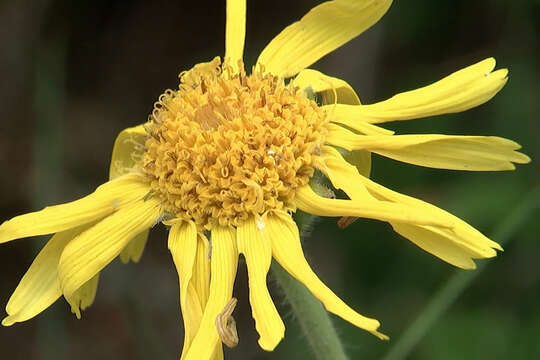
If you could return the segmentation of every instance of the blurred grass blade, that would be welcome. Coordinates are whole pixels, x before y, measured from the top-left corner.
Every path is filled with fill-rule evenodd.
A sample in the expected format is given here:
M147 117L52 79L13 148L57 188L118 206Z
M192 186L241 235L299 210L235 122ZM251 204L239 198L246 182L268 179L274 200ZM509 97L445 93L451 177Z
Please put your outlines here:
M432 327L437 320L448 310L453 303L484 269L488 262L482 262L475 271L467 271L457 270L455 274L442 287L433 297L424 310L398 340L383 358L383 360L399 360L407 358L412 350ZM501 224L494 231L491 239L503 245L509 241L515 233L535 212L540 206L540 186L528 193L519 204Z
M33 208L41 208L50 203L56 203L61 199L63 184L63 161L62 150L64 126L66 44L64 36L60 35L43 41L35 50L33 93L34 134L32 148L32 202ZM65 348L51 348L50 343L69 343L68 333L65 327L66 315L64 309L57 306L47 310L48 320L36 322L37 334L35 348L41 359L51 359L60 360L67 359ZM44 242L34 242L36 254L41 248Z

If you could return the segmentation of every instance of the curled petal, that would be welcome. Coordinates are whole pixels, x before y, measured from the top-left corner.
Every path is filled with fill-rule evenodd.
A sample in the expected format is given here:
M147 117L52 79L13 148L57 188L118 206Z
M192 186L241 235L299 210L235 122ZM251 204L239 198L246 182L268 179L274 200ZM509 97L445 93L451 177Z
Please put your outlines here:
M303 91L316 93L321 95L323 104L341 104L360 105L360 99L352 87L344 80L326 75L318 71L311 69L303 69L292 81L292 83Z
M125 129L120 132L115 141L113 148L109 172L109 178L112 180L133 170L137 162L142 155L144 148L145 141L148 136L143 124Z
M236 274L237 266L238 252L236 244L236 235L233 229L218 227L212 230L211 276L208 301L205 308L199 329L185 357L186 360L205 360L210 359L220 348L215 349L220 344L220 339L215 324L216 318L223 310L232 297L232 291Z
M178 273L180 288L180 303L184 325L184 344L181 359L184 358L199 327L202 316L202 309L200 300L191 281L196 254L197 246L197 233L195 224L191 223L178 222L172 225L169 234L168 246L173 258L174 263Z

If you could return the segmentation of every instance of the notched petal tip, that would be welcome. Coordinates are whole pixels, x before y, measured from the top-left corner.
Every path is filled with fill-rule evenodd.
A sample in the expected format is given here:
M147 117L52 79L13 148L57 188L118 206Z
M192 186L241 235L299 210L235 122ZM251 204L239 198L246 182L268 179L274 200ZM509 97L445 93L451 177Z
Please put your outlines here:
M386 341L390 340L390 337L378 331L370 331L370 333L377 337L381 340L385 340Z
M7 327L11 326L17 322L18 322L16 318L16 317L9 315L3 319L1 323L3 327L4 326Z
M496 59L493 57L489 57L477 63L477 66L486 72L492 72L496 65Z
M515 160L513 160L515 163L524 164L530 163L532 161L530 157L527 155L523 153L519 152L515 152Z

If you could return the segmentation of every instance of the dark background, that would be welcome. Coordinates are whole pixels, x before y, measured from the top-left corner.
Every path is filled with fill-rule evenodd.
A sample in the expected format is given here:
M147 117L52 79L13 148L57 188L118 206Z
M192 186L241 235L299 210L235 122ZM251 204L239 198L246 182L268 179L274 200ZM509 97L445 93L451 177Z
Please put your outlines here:
M25 1L0 2L0 183L1 189L0 220L87 194L107 179L110 154L115 137L123 128L145 122L155 100L166 88L176 88L178 73L224 52L225 1ZM452 72L490 56L497 57L499 66L510 68L510 80L501 93L488 103L469 112L388 125L402 133L437 133L504 136L519 142L530 157L538 158L539 35L540 9L539 1L419 1L396 1L386 16L375 27L315 64L314 68L350 81L364 103L383 100L399 92L426 85ZM0 330L2 359L173 359L179 357L183 335L178 305L177 277L167 248L165 231L161 225L153 233L140 264L124 266L117 260L103 271L96 301L78 322L63 299L35 319ZM306 254L321 278L353 307L382 321L382 330L393 338L385 343L338 318L333 318L351 359L381 358L424 308L432 296L457 270L425 253L390 230L388 224L362 220L343 231L336 228L334 218L319 223L313 236L305 241ZM411 352L411 359L540 359L540 289L538 212L512 232L504 252L494 259ZM428 200L460 216L488 235L538 186L539 169L535 162L507 173L469 173L419 168L374 156L372 178L393 189ZM286 338L273 354L260 351L248 303L245 265L241 263L235 289L240 304L235 313L240 334L240 346L228 352L227 359L314 359L282 296L271 281L273 294L287 325ZM267 42L319 1L249 1L245 61L252 65ZM0 304L5 304L45 239L24 239L2 245L0 249Z

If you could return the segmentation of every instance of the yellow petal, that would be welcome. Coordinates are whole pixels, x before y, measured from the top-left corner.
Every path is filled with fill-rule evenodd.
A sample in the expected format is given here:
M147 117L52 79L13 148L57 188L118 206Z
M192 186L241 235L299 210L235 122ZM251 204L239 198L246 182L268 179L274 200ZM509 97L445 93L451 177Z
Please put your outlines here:
M202 316L202 309L199 298L191 281L196 256L197 244L197 232L195 224L183 222L181 223L176 223L170 228L168 246L170 251L178 274L180 287L180 304L183 316L184 324L184 344L181 359L185 357L193 339L198 330Z
M367 151L360 150L356 151L349 152L344 155L349 163L355 166L358 170L363 176L370 177L371 171L371 152Z
M216 348L213 355L212 360L223 360L224 358L223 350L222 347L221 343L218 343L218 345L216 345Z
M272 252L274 257L281 265L286 270L294 277L305 285L323 304L327 310L343 318L356 326L366 330L382 339L388 339L385 335L378 332L377 330L380 324L377 320L360 315L348 306L337 296L318 278L309 265L306 260L301 247L298 230L295 223L287 213L277 212L274 214L265 217L266 226L265 230L272 244Z
M243 60L243 54L245 37L246 21L246 0L227 0L226 40L225 60L228 60L235 71L238 71L238 61Z
M323 150L323 166L319 166L329 178L334 186L344 190L347 195L353 199L360 200L373 196L380 200L400 203L416 208L423 213L426 218L433 216L445 217L456 225L451 229L396 222L390 222L396 232L407 238L423 249L444 260L456 266L467 269L474 268L473 258L485 258L497 255L493 248L500 249L498 245L458 218L428 203L392 191L362 176L350 165L344 160L337 150L326 146Z
M343 80L333 77L328 76L315 70L309 69L304 69L293 80L294 85L300 87L303 91L316 93L321 96L322 104L341 104L360 105L360 100L356 93L350 85ZM360 173L369 177L371 170L371 153L368 151L356 151L347 155L349 162L357 167ZM368 125L365 131L373 132L375 128L377 133L385 132L389 131L384 129L371 127Z
M345 161L339 151L332 147L328 146L322 146L322 156L316 161L315 165L331 182L334 188L343 190L352 199L359 200L366 199L370 201L376 201L377 199L371 195L363 184L358 181L357 177L360 175L356 167Z
M145 201L140 200L120 209L79 235L66 246L61 256L58 267L58 275L64 296L72 306L76 305L73 301L73 294L85 283L93 277L115 258L133 237L156 224L161 214L160 200L151 198Z
M191 281L199 298L201 310L205 308L208 300L210 280L210 260L211 250L208 239L200 232L197 239L197 249L194 267ZM223 351L221 342L218 342L215 347L214 353L211 359L214 360L223 360ZM202 311L201 316L202 318Z
M208 300L210 280L210 260L211 250L208 239L203 234L199 233L197 240L197 246L196 257L193 272L193 283L196 291L199 296L201 303L201 307L204 309Z
M422 209L427 215L436 214L440 217L444 217L453 222L455 227L451 229L437 228L428 227L434 232L447 239L451 239L462 247L466 248L473 257L491 257L495 255L493 249L502 250L499 244L489 239L473 227L457 217L433 205L423 201L391 190L364 177L358 178L375 197L386 200L404 204Z
M57 275L57 269L59 260L62 252L66 245L77 235L87 227L79 227L58 233L51 237L51 238L36 257L30 267L21 280L19 284L10 298L6 307L6 311L9 316L2 320L2 325L7 326L30 319L43 311L56 301L62 295Z
M250 303L252 308L252 314L256 324L256 328L260 336L259 341L261 348L267 351L272 351L279 343L284 336L285 327L269 294L266 281L268 271L270 267L272 256L271 242L269 238L263 236L266 225L261 217L256 220L252 217L237 229L238 251L244 255L248 267Z
M136 263L139 261L142 256L149 234L149 229L139 234L134 237L122 251L120 254L120 258L123 263L127 264L130 260Z
M495 66L495 61L492 57L458 71L428 86L396 95L385 101L373 104L358 106L350 106L349 110L353 119L359 121L366 121L372 123L379 123L398 120L407 120L449 113L454 113L464 111L487 102L506 84L508 71L503 69L492 72Z
M338 78L329 76L312 69L304 69L292 80L293 84L304 91L310 91L321 95L323 104L333 104L337 103L341 104L360 105L360 100L352 87L345 81Z
M486 136L460 136L438 135L407 135L385 136L367 136L357 135L343 128L330 124L327 143L350 150L364 149L396 160L422 166L436 168L458 170L480 171L515 170L513 163L528 163L531 158L514 150L521 149L519 144L505 138Z
M357 106L337 104L335 105L327 105L322 107L326 112L328 116L328 120L332 122L342 124L362 134L369 135L391 135L395 132L371 124L357 118L354 113Z
M137 161L142 155L145 142L148 135L142 124L134 127L123 129L117 137L114 144L113 149L109 172L110 181L133 170L136 165ZM145 247L148 236L148 230L136 236L122 251L120 255L121 260L125 265L130 261L139 262Z
M88 307L94 302L97 290L99 279L99 271L95 276L85 283L72 295L70 303L71 303L71 311L80 319L81 315L80 310L84 310Z
M149 187L140 175L129 174L108 182L98 187L95 192L83 198L64 204L47 207L40 211L29 213L15 217L3 223L0 227L0 243L24 237L53 233L62 231L72 228L100 219L125 205L138 199L142 199L149 191Z
M347 216L369 218L385 221L396 221L424 225L435 225L449 228L453 227L453 222L436 216L426 217L423 212L413 207L389 202L368 199L358 200L352 200L330 199L319 196L311 189L309 184L298 189L296 193L295 203L300 210L318 216L325 216L338 217Z
M389 8L391 0L336 0L322 3L312 9L299 21L294 23L286 28L267 45L260 55L257 63L264 65L266 70L275 75L286 77L292 76L315 62L322 57L354 38L379 20Z
M231 298L237 267L238 252L236 244L236 235L233 229L221 227L217 227L212 230L211 278L210 285L209 299L203 314L199 330L193 341L185 359L188 360L205 360L209 359L213 356L216 347L220 342L215 323L217 317L222 311Z
M143 152L146 139L148 135L142 124L134 127L123 129L117 137L114 144L112 154L109 173L110 181L133 170L137 162L141 157Z
M394 230L424 250L455 266L465 269L475 269L476 267L470 252L451 241L447 240L435 233L428 227L424 227L401 223L392 223Z

